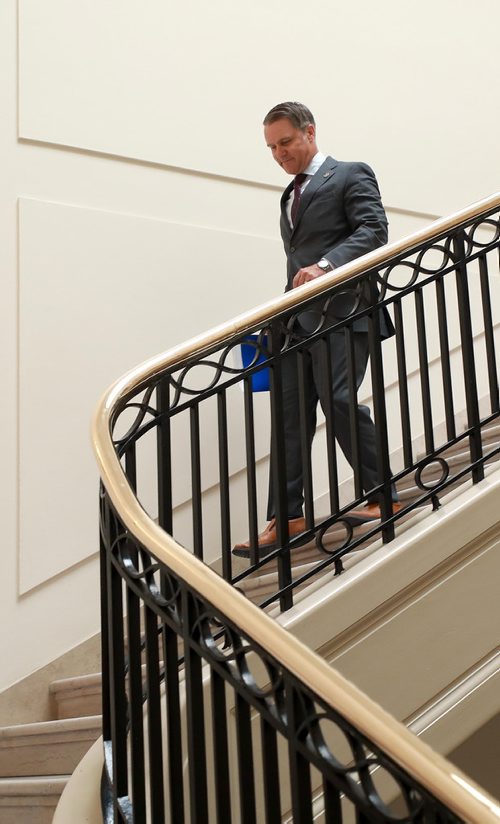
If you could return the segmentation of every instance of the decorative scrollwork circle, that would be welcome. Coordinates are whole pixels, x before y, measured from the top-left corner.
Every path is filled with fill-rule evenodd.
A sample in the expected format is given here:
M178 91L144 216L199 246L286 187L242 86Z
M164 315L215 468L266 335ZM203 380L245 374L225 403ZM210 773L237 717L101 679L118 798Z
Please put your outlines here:
M448 463L443 457L433 457L420 466L419 466L415 474L415 480L418 487L424 491L431 491L446 481L450 471ZM441 468L441 474L439 478L432 482L425 482L422 477L424 472L430 468L433 464L438 464Z

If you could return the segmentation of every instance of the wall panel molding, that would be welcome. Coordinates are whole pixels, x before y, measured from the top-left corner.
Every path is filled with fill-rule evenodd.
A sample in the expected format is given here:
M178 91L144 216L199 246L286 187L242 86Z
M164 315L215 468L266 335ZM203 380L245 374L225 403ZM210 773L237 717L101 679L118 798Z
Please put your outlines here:
M493 0L480 0L473 15L457 15L454 0L443 0L438 8L431 0L422 0L410 19L398 0L388 2L384 16L375 4L367 4L361 17L355 6L330 7L316 0L287 14L286 37L314 43L319 28L335 39L335 48L314 50L314 79L300 62L283 76L283 11L277 3L231 4L226 0L172 6L153 0L145 7L136 0L110 0L104 5L94 0L75 6L62 0L19 0L20 87L18 132L21 137L146 160L180 168L280 185L283 175L271 159L262 139L262 118L270 107L282 99L304 99L316 115L322 149L340 158L364 160L373 165L381 182L384 199L425 213L444 214L487 196L500 187L496 161L499 112L492 102L489 84L475 82L479 57L483 76L497 76L500 62L496 40L500 8ZM467 170L466 158L474 156L474 174ZM334 37L340 28L344 37Z

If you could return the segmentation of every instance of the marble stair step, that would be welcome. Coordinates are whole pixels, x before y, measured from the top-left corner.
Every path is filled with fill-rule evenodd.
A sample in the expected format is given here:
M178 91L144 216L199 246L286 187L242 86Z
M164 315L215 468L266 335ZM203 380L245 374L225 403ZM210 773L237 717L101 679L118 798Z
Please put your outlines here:
M49 688L54 700L58 719L67 719L101 715L102 709L102 678L101 673L94 673L85 675L62 679L53 682ZM163 668L163 652L160 639L160 647L159 666ZM144 682L146 681L146 667L143 663L142 671Z
M0 728L0 774L1 778L31 776L64 775L71 774L78 763L102 732L101 716L97 715L81 718L74 718Z
M56 806L69 778L69 775L49 775L42 777L0 778L0 824L51 824Z
M100 672L86 675L56 680L50 685L49 690L56 708L56 718L60 719L84 717L100 715L102 711L102 680Z

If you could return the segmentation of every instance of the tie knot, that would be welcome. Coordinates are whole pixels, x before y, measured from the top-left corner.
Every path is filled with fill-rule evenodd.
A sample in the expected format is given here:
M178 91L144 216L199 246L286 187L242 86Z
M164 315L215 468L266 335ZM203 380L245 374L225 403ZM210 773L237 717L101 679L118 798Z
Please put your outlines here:
M296 175L294 181L294 188L296 189L302 186L302 185L306 179L307 179L308 175L304 173L299 173L301 174Z

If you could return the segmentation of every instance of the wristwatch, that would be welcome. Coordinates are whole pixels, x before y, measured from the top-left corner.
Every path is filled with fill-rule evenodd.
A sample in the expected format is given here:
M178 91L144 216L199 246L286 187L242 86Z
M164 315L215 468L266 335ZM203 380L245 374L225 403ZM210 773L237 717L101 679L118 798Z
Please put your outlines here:
M326 258L323 258L318 261L316 265L326 273L333 270L334 267L332 265Z

